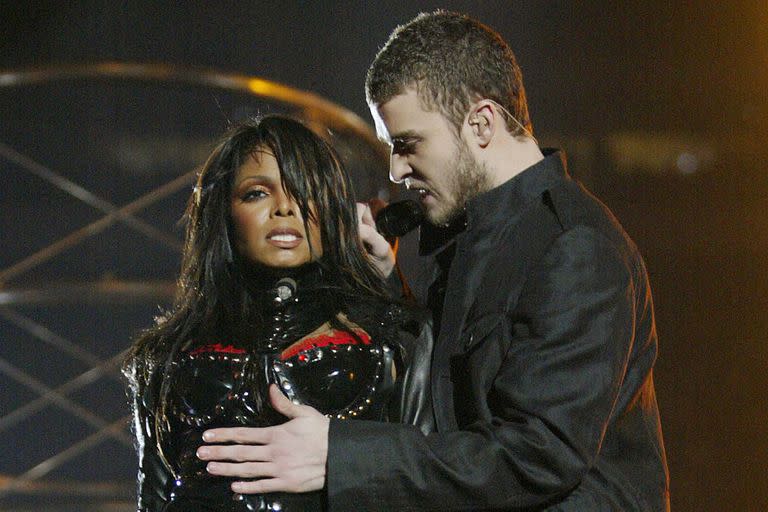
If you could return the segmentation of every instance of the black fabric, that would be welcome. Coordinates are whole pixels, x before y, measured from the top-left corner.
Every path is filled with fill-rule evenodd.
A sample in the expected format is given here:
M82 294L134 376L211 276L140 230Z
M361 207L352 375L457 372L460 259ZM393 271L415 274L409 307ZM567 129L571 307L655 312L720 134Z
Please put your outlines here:
M327 299L327 284L319 277L320 267L314 266L309 271L293 272L287 282L278 275L253 290L263 320L252 329L252 338L244 340L204 339L183 343L167 365L159 365L135 396L136 431L140 454L139 489L139 511L178 511L317 511L326 510L325 493L321 491L301 494L235 495L230 488L231 479L209 475L195 453L206 429L231 426L266 426L282 423L285 419L272 409L267 398L268 385L275 382L292 401L310 405L327 415L338 419L359 418L378 421L406 419L415 423L425 406L412 398L422 395L413 386L424 385L417 375L405 370L404 365L416 344L410 331L398 323L405 319L398 306L383 304L366 316L378 319L365 330L360 328L316 334L318 327L339 322L339 305ZM398 382L393 381L393 366L397 361ZM408 396L407 404L398 399Z
M549 152L544 160L468 204L464 226L453 236L432 239L427 229L422 234L422 255L432 261L431 283L418 289L431 289L429 300L442 304L439 332L432 357L430 387L437 431L426 435L414 427L360 422L330 423L328 490L330 510L442 510L664 511L669 509L667 472L652 374L658 350L647 271L636 248L608 209L567 175L563 155Z

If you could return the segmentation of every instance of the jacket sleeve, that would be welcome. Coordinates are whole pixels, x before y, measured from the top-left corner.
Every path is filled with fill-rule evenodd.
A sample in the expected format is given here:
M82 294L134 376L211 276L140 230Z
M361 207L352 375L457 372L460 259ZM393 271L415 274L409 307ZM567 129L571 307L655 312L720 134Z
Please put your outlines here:
M158 452L155 431L155 420L153 404L149 390L143 386L133 392L134 431L136 436L136 443L139 461L137 480L138 512L160 512L168 501L169 497L169 488L172 478L171 474Z
M425 320L418 323L418 337L402 329L400 334L401 338L408 337L408 342L403 344L406 348L402 351L401 366L398 370L398 378L393 395L390 420L417 426L425 434L435 430L435 423L431 400L429 377L429 371L430 357L433 345L432 326L431 321Z
M494 336L507 336L509 343L487 395L488 414L456 431L424 434L414 426L360 422L331 421L328 458L328 491L330 510L435 510L536 509L559 500L576 488L597 457L624 375L633 339L634 293L631 263L620 246L595 230L581 225L561 234L530 273L514 313L507 320L507 328L495 330ZM435 405L456 408L460 403Z

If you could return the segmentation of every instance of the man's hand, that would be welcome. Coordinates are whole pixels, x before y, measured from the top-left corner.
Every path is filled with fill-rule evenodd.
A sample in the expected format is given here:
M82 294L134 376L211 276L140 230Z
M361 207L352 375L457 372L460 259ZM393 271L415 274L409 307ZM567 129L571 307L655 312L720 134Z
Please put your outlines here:
M369 205L362 203L357 203L357 214L360 236L363 243L368 250L369 256L373 264L385 278L389 277L394 268L395 262L395 256L390 245L387 241L376 229L374 218Z
M207 430L203 435L205 443L237 443L227 446L208 444L201 446L196 453L200 459L210 461L207 465L208 472L215 475L243 478L261 478L254 481L236 481L230 486L234 492L242 494L277 492L307 492L323 489L325 482L328 441L329 419L310 406L292 404L273 383L269 388L270 399L274 408L282 414L288 417L289 421L281 425L263 428L238 427Z

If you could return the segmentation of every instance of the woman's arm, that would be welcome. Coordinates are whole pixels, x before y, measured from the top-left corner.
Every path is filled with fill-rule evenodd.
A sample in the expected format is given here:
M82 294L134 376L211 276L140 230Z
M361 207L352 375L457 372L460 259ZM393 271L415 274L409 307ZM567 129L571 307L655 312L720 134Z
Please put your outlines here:
M161 511L169 499L172 476L158 451L155 429L154 401L151 397L151 391L148 386L140 386L132 390L132 404L134 420L133 428L136 438L136 444L139 461L137 484L138 510L142 512L154 512Z

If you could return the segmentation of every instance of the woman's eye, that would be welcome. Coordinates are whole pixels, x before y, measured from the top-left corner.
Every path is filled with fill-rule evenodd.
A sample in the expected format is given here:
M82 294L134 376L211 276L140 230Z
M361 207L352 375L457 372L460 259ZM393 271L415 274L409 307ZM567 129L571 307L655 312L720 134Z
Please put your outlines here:
M259 189L254 189L246 192L242 197L242 201L251 201L255 200L260 199L268 195L266 191Z

